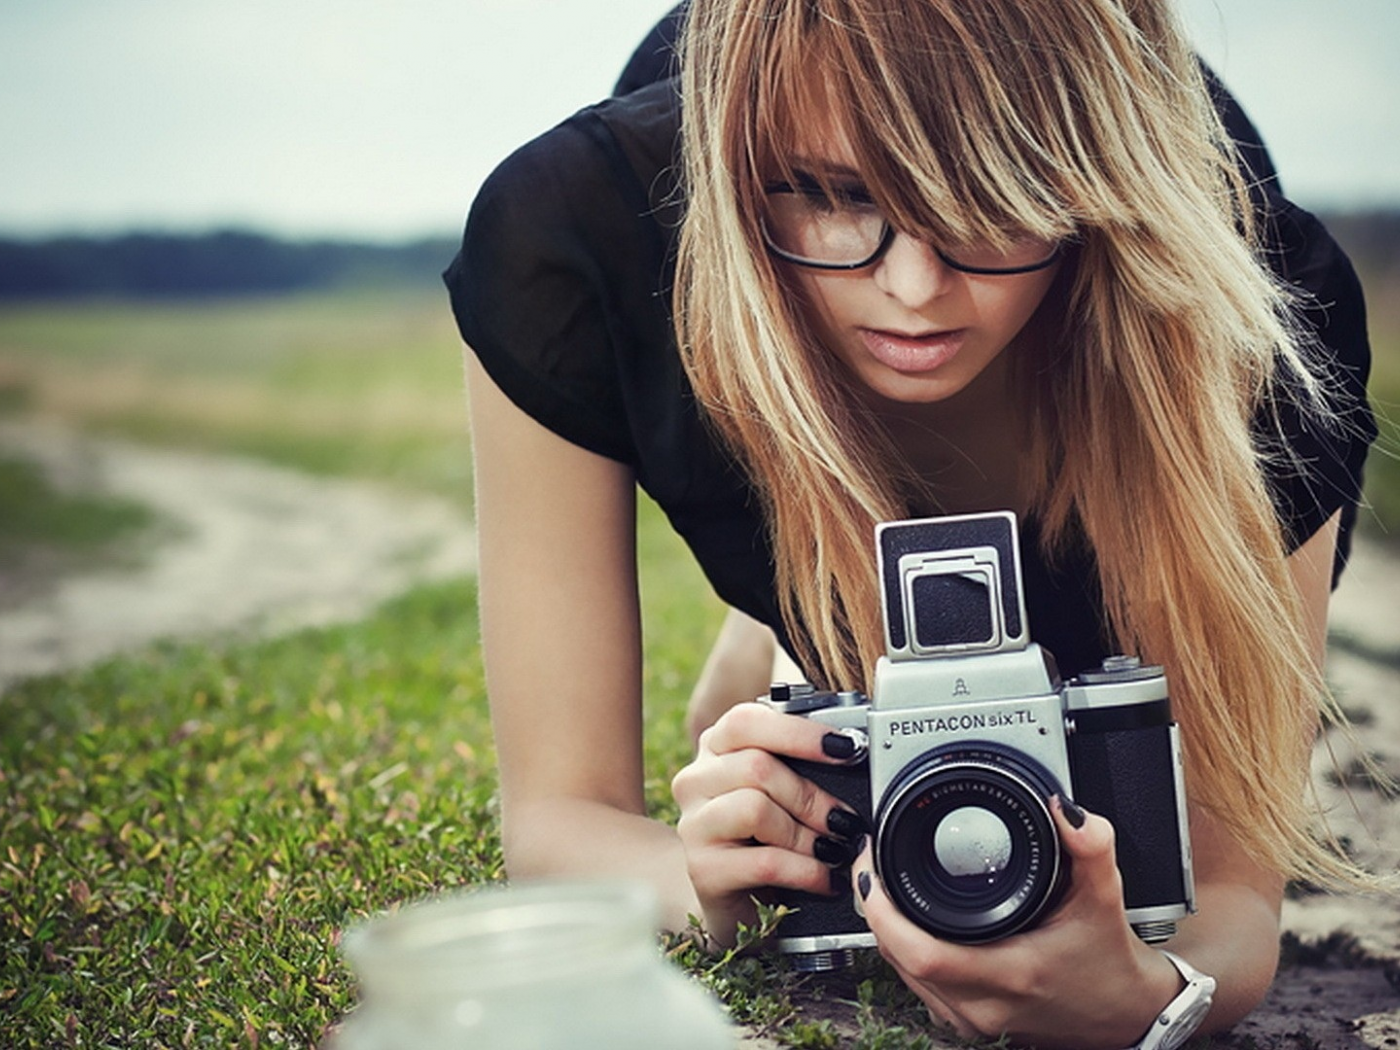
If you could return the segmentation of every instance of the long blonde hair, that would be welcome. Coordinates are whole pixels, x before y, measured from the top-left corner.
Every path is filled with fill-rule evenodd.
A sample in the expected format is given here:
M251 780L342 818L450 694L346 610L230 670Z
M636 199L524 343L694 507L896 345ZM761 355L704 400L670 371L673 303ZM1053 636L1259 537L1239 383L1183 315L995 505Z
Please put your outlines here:
M691 381L708 416L744 463L765 501L783 617L811 675L831 685L866 684L883 649L872 549L874 524L909 514L906 474L897 451L857 402L850 379L819 346L759 237L761 189L813 129L838 129L850 143L869 192L899 229L937 244L1000 236L1009 229L1077 241L1047 369L1021 375L1029 493L1049 555L1081 529L1097 558L1109 626L1119 647L1166 666L1186 740L1194 798L1213 812L1257 860L1280 872L1333 881L1347 869L1308 831L1307 756L1327 694L1302 632L1303 614L1286 565L1285 544L1262 474L1250 420L1282 377L1315 398L1301 337L1291 329L1289 295L1262 264L1237 157L1167 0L694 0L682 49L686 207L675 294L678 338Z

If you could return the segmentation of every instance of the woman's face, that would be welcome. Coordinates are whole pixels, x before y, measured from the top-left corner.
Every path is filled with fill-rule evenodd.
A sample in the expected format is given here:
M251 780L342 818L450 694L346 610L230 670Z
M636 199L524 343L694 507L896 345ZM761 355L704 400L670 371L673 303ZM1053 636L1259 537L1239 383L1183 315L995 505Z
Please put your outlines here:
M814 333L871 392L890 400L907 403L933 403L956 395L992 364L1021 332L1042 302L1061 265L1058 260L1046 268L1015 275L972 275L949 266L932 246L897 232L887 250L874 263L857 270L835 271L785 264L800 295ZM855 164L843 137L833 137L794 162L799 169L822 171L837 181L854 179Z

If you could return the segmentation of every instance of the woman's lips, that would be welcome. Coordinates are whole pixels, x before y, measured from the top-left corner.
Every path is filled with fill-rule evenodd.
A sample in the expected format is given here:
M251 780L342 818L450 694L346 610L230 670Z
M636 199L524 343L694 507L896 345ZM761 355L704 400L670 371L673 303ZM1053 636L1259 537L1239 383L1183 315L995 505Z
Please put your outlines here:
M881 364L897 372L908 374L925 373L937 369L956 356L962 347L966 330L962 329L913 335L861 328L860 335L868 353Z

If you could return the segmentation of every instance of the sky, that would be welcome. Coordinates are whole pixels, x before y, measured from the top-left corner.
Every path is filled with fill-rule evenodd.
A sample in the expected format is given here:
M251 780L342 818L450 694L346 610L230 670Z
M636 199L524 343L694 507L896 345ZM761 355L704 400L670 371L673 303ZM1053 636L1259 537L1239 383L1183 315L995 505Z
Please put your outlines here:
M140 228L179 231L237 225L289 236L379 239L455 235L481 179L512 149L608 91L626 56L670 0L106 0L0 0L0 235L37 236ZM1400 204L1400 3L1395 0L1179 0L1198 47L1226 79L1264 134L1294 199L1315 210Z

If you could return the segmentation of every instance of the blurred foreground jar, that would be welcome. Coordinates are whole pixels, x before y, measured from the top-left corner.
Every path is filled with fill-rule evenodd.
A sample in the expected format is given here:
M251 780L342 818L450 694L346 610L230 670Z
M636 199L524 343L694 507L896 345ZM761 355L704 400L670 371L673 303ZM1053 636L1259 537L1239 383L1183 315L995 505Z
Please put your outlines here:
M346 932L342 948L359 979L362 1002L333 1040L332 1050L589 1050L667 1047L679 1050L730 1050L734 1037L717 1003L660 956L655 933L657 910L653 891L638 883L544 882L449 895L414 905Z

